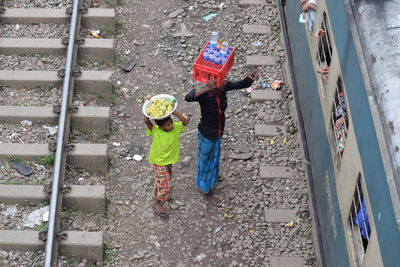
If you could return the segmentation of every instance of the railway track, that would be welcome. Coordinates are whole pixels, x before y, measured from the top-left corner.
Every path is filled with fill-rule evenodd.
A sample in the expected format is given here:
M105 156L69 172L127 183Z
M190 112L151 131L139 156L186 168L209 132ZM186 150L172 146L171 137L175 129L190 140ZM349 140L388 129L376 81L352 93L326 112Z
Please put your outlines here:
M93 172L105 173L107 169L107 144L75 143L70 141L70 129L107 134L109 130L109 106L87 106L76 104L74 97L78 94L93 95L106 101L112 96L111 71L79 69L79 57L91 61L111 63L113 59L113 40L104 38L94 39L84 38L83 34L87 28L114 30L114 8L85 8L83 0L74 0L71 6L60 8L42 8L38 9L24 8L8 8L2 3L0 22L11 29L45 24L62 25L69 24L68 37L60 36L56 38L0 38L0 53L2 57L11 55L19 57L36 54L57 57L65 56L65 64L63 68L47 70L25 70L0 68L0 83L3 88L12 88L10 100L3 99L0 108L0 121L5 129L9 125L17 125L25 119L35 125L49 124L58 125L57 137L44 142L30 143L8 142L0 142L0 161L19 161L31 162L40 158L54 159L51 183L43 184L22 184L4 183L0 184L0 202L7 205L33 203L34 205L49 200L49 218L47 230L33 231L12 229L0 231L0 250L27 250L44 251L44 266L57 266L58 253L69 256L94 260L101 262L103 257L103 232L63 231L60 227L60 214L63 206L99 213L105 213L105 185L72 185L64 181L67 164ZM55 91L60 97L54 104L47 101L26 105L27 101L13 101L12 95L20 89L27 94L24 99L42 99L33 95L40 89L42 95L50 95L50 88L63 88Z

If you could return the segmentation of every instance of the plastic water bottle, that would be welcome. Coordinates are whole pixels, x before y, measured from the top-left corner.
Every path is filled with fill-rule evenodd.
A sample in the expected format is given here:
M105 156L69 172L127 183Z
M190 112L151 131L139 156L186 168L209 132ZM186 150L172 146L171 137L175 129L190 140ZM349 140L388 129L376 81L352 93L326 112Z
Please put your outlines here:
M224 41L222 44L222 47L220 52L222 65L226 63L229 54L228 51L229 47L228 42Z
M209 62L213 64L214 62L215 64L215 58L216 58L214 53L212 52L210 52L209 55Z
M214 51L215 50L217 49L218 41L218 32L212 32L211 35L210 45Z
M204 61L208 61L209 59L209 49L205 49L205 51L203 53L203 59Z
M217 53L215 56L215 63L217 66L217 68L220 68L221 66L222 61L221 58L220 53Z

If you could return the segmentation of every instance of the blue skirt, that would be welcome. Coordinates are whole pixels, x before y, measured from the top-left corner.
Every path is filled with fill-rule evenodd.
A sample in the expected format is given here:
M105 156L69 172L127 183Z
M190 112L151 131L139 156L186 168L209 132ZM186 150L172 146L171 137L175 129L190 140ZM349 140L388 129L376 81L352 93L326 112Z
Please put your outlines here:
M210 140L204 137L199 133L198 136L198 165L197 170L196 183L201 189L202 193L209 193L210 191L218 180L219 172L220 151L221 137L215 140Z

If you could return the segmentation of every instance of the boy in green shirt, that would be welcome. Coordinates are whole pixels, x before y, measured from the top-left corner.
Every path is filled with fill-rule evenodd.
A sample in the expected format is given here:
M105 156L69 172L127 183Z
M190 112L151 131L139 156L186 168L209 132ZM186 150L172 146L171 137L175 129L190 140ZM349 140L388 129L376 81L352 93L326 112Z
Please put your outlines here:
M168 200L171 188L172 170L172 164L179 161L179 136L184 131L184 127L189 123L187 119L179 113L175 111L172 114L176 116L181 122L175 122L169 117L162 120L155 120L157 126L152 124L149 118L144 117L144 121L147 127L146 132L146 136L152 136L152 143L149 156L149 162L153 164L153 169L155 173L155 180L154 184L155 188L155 197L152 206L155 212L162 217L168 216L168 213L161 203L161 201Z

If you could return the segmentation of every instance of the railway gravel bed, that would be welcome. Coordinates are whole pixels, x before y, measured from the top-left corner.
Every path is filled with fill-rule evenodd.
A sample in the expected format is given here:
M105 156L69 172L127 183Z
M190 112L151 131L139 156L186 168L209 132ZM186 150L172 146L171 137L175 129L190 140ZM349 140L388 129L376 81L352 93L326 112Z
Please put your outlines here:
M91 232L103 230L104 226L104 215L93 212L82 210L63 208L63 211L61 213L61 222L60 229L66 231L87 231Z
M97 133L88 133L87 131L83 131L78 129L72 129L70 135L70 142L73 143L99 143L104 142L105 138L107 138L108 135L107 134Z
M51 86L45 88L40 87L32 88L10 88L6 85L3 85L0 90L0 105L7 105L30 106L51 106L59 104L60 100L61 90L62 89Z
M72 1L62 0L49 0L45 1L37 0L30 0L26 1L22 0L17 0L13 1L9 0L5 0L4 3L8 8L62 8L68 6L66 5L71 5ZM112 2L110 2L106 0L85 0L84 3L89 7L105 8L109 8L112 7Z
M16 185L20 184L25 185L46 184L50 182L52 178L53 173L52 172L52 167L48 166L44 166L42 161L41 163L39 159L35 161L27 162L21 162L24 164L32 168L33 172L30 176L25 176L21 174L11 167L10 163L6 160L0 161L0 184L16 184Z
M10 267L40 267L44 266L44 252L40 251L8 251L0 250L0 265ZM61 256L58 261L57 267L65 267L88 266L94 266L88 260L84 259L80 259L72 257Z
M53 140L57 140L57 134L50 134L50 132L47 128L53 127L53 128L57 125L45 124L41 124L33 122L31 126L24 126L20 124L10 124L2 123L0 126L0 143L48 143Z
M61 39L67 35L69 28L67 24L46 24L40 23L42 24L0 24L0 36L3 38L48 38Z
M0 55L0 62L1 66L0 69L2 70L37 71L50 71L62 69L65 65L65 57L61 56L55 56L47 55L43 52L39 52L32 55L32 56Z
M32 212L41 208L46 205L21 205L17 204L11 205L0 204L0 230L32 230L41 231L44 227L40 224L36 226L32 227L27 227L23 225L29 221L25 221L27 216Z
M67 184L80 185L104 185L106 180L105 176L94 173L90 173L85 170L81 168L71 166L71 165L67 164L65 177L65 181Z
M40 251L8 251L0 250L0 265L2 266L19 267L24 266L37 267L44 266L44 252Z

